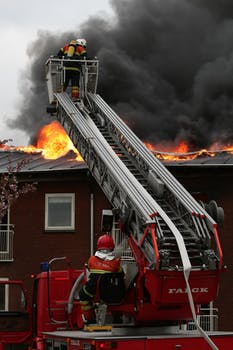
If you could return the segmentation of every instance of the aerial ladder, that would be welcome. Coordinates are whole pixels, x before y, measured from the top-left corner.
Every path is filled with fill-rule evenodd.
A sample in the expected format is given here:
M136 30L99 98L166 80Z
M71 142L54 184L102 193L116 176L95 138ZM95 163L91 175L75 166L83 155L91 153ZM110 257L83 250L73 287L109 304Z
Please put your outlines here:
M135 271L133 287L134 291L131 301L133 300L131 309L126 297L125 310L132 314L137 324L157 321L181 321L196 317L196 313L201 304L206 304L216 299L220 274L223 267L222 252L218 234L218 224L223 218L222 208L217 207L215 202L211 203L212 211L208 210L209 207L195 199L154 155L103 99L97 92L99 64L98 60L81 60L80 99L74 103L68 92L63 92L64 66L65 59L49 58L46 64L46 74L50 106L47 111L55 115L80 153L90 172L102 189L112 206L114 215L118 218L122 234L119 245L126 245L130 255L121 256L128 272L131 268ZM120 308L124 311L124 302Z

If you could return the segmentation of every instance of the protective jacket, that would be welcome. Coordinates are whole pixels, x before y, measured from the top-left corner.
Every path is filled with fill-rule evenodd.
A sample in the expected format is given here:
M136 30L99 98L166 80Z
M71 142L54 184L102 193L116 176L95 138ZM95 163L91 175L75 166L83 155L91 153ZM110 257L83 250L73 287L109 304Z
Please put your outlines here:
M76 70L80 71L80 64L77 62L72 62L72 60L77 60L81 60L85 58L87 54L86 50L83 46L77 45L75 40L73 40L68 44L67 44L62 48L61 48L57 54L57 58L71 59L71 61L67 62L65 62L66 69L72 70Z
M71 95L73 100L77 100L79 96L79 85L81 66L80 62L76 62L75 60L81 60L85 58L86 56L86 49L82 46L76 44L76 40L72 40L69 44L67 44L62 48L61 48L57 54L57 57L61 59L61 58L68 59L68 61L65 61L64 64L65 71L64 72L64 82L63 91L65 91L71 80Z
M107 275L111 276L111 275L116 273L120 275L124 276L124 274L120 264L120 258L116 258L112 252L107 252L102 250L100 251L96 251L95 255L90 257L88 261L88 268L90 272L89 278L85 284L82 288L79 293L81 309L84 317L87 322L94 318L93 305L92 301L96 294L97 290L98 283L102 275Z
M64 58L62 57L66 58L67 56L68 51L69 47L69 44L66 44L65 46L58 51L57 56L59 59Z
M89 257L88 266L90 273L99 274L115 272L121 272L120 259L115 257L112 253L113 252L108 253L100 252L102 251L97 251L94 256Z

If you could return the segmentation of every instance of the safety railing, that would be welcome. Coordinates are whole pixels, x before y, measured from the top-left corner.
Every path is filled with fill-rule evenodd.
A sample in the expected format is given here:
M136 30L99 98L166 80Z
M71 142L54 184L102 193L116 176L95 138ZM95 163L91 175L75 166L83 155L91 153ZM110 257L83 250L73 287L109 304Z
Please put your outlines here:
M124 233L122 233L119 227L119 222L117 221L113 221L112 233L111 231L111 233L114 240L116 249L115 250L117 255L121 256L122 261L134 261L133 255L132 252L129 247L127 238Z
M64 83L65 79L66 71L69 67L68 65L77 65L79 68L81 73L80 76L80 92L82 97L88 92L96 93L97 88L99 67L99 63L97 59L89 60L84 60L64 59L66 58L59 59L55 57L50 57L46 63L46 77L49 99L49 103L55 102L54 92L55 93L63 92Z
M9 224L0 224L0 262L11 261L13 261L13 240L14 234L13 225Z
M216 308L201 308L200 313L201 314L197 315L197 321L203 330L208 331L214 331L218 330L218 309ZM192 321L191 321L187 323L184 328L187 330L196 330L196 326L194 322Z

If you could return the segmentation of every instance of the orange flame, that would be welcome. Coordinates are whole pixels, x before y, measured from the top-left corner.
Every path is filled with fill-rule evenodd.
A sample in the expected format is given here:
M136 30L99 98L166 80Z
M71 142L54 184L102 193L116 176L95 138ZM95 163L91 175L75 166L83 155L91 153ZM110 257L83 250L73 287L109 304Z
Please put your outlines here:
M22 151L28 153L42 153L42 156L46 159L56 159L66 154L70 151L73 151L76 155L76 160L79 161L83 161L83 160L77 149L75 147L64 129L57 121L54 121L44 126L39 130L37 140L37 145L35 146L32 145L28 146L19 146L21 147L8 146L5 144L1 144L1 149L12 150L17 150Z
M158 159L165 161L179 161L192 160L197 158L201 156L209 157L213 157L222 152L227 152L233 154L233 145L224 145L216 143L211 146L209 150L205 149L200 149L202 150L190 152L188 145L185 141L181 141L178 145L174 146L166 144L153 145L149 143L145 144L153 153Z
M189 150L188 144L184 141L182 141L177 145L175 145L171 143L163 143L155 145L153 145L149 143L145 143L146 147L150 149L152 152L156 152L157 149L159 152L170 153L187 153Z
M0 148L4 150L17 150L29 153L41 153L45 159L56 159L66 154L70 151L73 151L76 155L76 161L84 161L64 129L57 121L52 121L51 123L44 126L39 130L37 140L36 146L31 145L18 147L10 146L6 145L7 140L0 141ZM163 161L179 161L192 160L200 156L213 157L222 152L227 152L233 154L233 144L224 145L220 143L213 144L209 149L202 149L198 151L190 152L188 145L185 141L182 141L177 145L169 143L165 143L154 145L150 143L145 143L146 147L151 150L154 155L159 159Z
M49 124L44 126L39 132L37 142L37 148L42 149L42 154L45 159L56 159L66 154L71 150L77 154L76 160L82 161L82 159L79 153L73 144L66 132L58 122L54 121Z

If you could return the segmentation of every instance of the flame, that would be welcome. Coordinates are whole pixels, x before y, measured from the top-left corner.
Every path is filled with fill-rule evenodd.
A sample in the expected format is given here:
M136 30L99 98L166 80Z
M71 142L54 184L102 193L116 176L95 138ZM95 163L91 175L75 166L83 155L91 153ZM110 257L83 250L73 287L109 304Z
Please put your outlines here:
M188 145L183 141L181 141L181 142L177 147L175 151L177 153L187 153L188 151Z
M228 153L233 154L233 145L229 145L231 146L226 146L225 145L224 150L226 150Z
M75 147L64 129L57 121L54 121L44 126L39 130L37 138L37 142L36 146L31 145L27 146L21 146L17 147L11 146L7 146L4 141L1 144L1 149L6 150L13 150L22 151L28 153L41 153L45 159L56 159L66 154L70 151L73 151L76 155L76 160L79 161L83 161L83 160L77 149Z
M56 159L64 155L72 150L77 156L75 159L81 161L82 159L79 153L73 144L66 132L58 122L54 121L40 129L38 135L37 144L37 148L42 149L42 154L45 159Z
M216 143L210 147L212 148L210 149L217 150L215 149L227 151L228 153L233 154L233 144L229 144L225 145L218 143Z
M45 159L56 159L66 154L70 151L73 151L76 155L76 161L84 161L64 129L57 121L52 121L51 123L44 126L39 130L37 140L36 146L33 145L16 147L7 145L7 142L13 140L6 140L0 141L0 149L7 150L13 150L22 151L28 153L41 153ZM226 152L233 154L233 144L224 145L220 143L215 143L208 149L202 149L198 151L190 151L187 142L181 141L175 145L171 143L163 143L155 145L147 142L145 144L146 147L151 150L154 155L159 159L163 161L179 161L192 160L200 156L213 157L219 153Z
M165 144L153 145L149 143L145 144L152 152L157 158L163 161L181 161L192 160L202 156L209 157L213 157L222 152L227 152L233 154L233 145L224 145L217 143L213 144L209 149L203 149L196 151L190 151L188 145L185 141L181 141L178 145Z
M189 150L188 144L184 141L182 141L177 145L176 145L169 143L163 143L155 145L153 145L150 143L145 143L146 147L150 149L152 152L156 152L157 149L159 151L157 152L172 153L187 153Z

